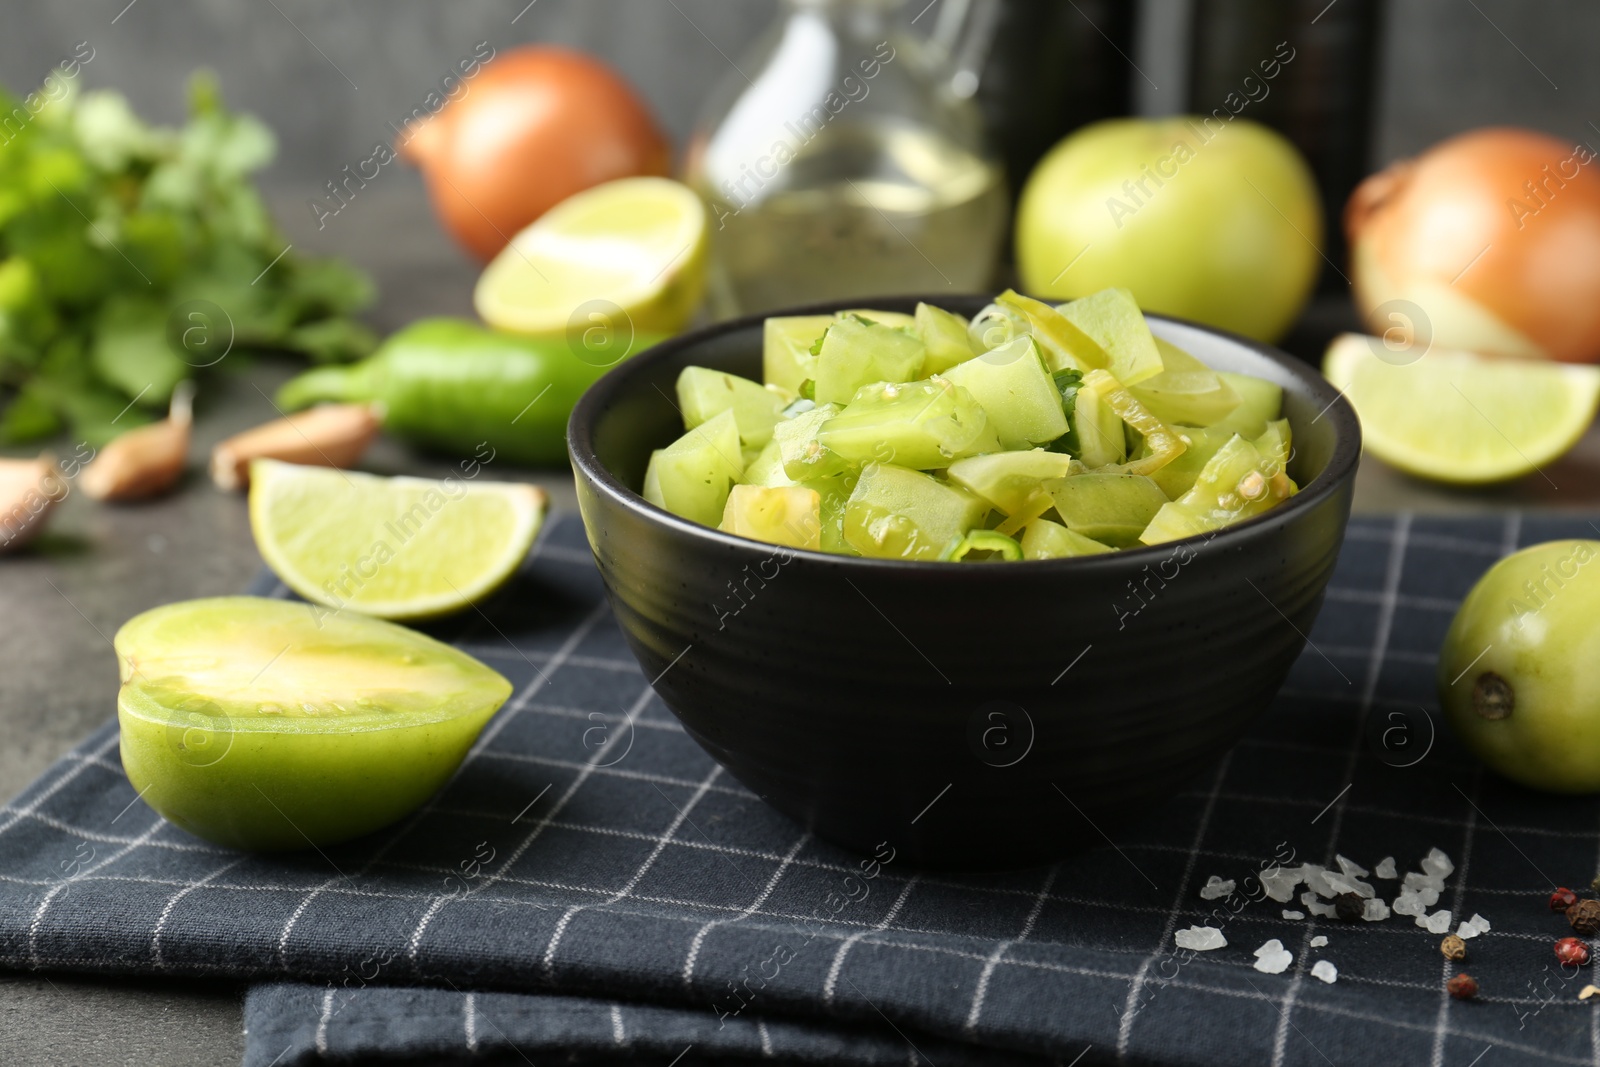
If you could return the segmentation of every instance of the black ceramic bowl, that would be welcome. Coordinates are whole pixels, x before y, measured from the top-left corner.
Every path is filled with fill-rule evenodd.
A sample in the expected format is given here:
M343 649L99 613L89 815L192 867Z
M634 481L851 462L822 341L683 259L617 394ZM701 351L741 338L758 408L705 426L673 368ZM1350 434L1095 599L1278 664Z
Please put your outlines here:
M885 841L913 863L964 868L1020 867L1059 858L1173 795L1222 755L1271 701L1310 631L1342 542L1361 444L1353 409L1313 369L1271 348L1186 322L1151 316L1153 330L1219 369L1249 373L1281 384L1295 441L1290 473L1302 488L1288 503L1211 537L1076 559L973 565L864 559L780 549L691 523L647 503L638 492L651 451L682 435L673 384L683 367L699 364L760 380L763 319L750 317L680 336L619 365L586 392L571 418L568 435L583 520L616 615L645 674L694 739L749 788L823 838L863 851ZM985 298L929 298L970 316ZM912 311L914 298L849 304Z

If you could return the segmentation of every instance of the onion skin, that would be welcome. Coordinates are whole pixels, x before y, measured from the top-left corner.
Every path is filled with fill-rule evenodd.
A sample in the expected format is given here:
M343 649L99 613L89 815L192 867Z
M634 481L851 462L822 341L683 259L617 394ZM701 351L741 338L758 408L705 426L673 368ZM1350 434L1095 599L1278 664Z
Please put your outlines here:
M527 46L508 50L484 63L480 73L464 83L465 92L428 119L409 125L396 147L398 155L422 169L437 216L455 239L479 260L488 261L520 230L565 198L600 183L636 175L666 176L670 166L670 146L637 94L610 68L583 53L557 47Z
M1420 338L1448 347L1495 355L1591 363L1600 360L1600 161L1591 150L1536 131L1491 127L1462 134L1368 178L1354 192L1345 210L1357 304L1371 331L1383 335L1401 321ZM1403 306L1379 307L1396 300L1415 304L1423 318Z

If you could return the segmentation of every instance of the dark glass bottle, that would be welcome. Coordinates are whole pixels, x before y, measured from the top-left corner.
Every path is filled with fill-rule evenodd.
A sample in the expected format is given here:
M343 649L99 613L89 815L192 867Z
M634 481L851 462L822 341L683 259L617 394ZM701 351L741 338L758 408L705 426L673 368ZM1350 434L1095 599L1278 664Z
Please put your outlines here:
M1272 59L1280 42L1287 42L1294 54L1272 81L1267 95L1251 102L1241 114L1284 133L1301 151L1312 167L1324 202L1324 254L1339 268L1324 267L1319 286L1321 292L1344 291L1349 270L1341 219L1344 203L1368 170L1382 4L1375 0L1195 0L1191 28L1189 111L1202 114L1220 106L1229 93L1245 94L1243 78L1258 74L1260 61Z

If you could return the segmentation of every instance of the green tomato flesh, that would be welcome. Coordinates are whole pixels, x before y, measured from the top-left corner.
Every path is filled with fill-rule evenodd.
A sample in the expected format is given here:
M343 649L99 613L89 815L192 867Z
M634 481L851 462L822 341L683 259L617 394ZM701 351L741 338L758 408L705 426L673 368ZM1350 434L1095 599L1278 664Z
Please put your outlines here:
M686 434L652 453L641 487L645 499L685 518L759 541L838 554L927 560L1063 558L1205 534L1278 505L1297 489L1285 470L1292 449L1279 385L1253 377L1217 371L1152 332L1130 291L1110 288L1058 307L1006 290L972 320L925 303L912 315L873 309L767 319L763 341L764 384L706 368L685 367L675 385Z
M452 775L487 721L511 694L508 680L460 651L395 624L299 603L254 597L225 597L174 603L141 614L122 626L114 641L123 680L118 700L123 765L133 787L170 822L220 845L250 850L287 850L326 845L376 830L415 810Z

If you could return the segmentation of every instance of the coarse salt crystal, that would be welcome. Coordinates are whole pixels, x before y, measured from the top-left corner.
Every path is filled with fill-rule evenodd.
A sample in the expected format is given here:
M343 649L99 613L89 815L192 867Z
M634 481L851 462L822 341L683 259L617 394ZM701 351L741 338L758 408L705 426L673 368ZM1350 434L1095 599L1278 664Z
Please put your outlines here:
M1206 883L1199 891L1199 896L1205 900L1214 900L1231 896L1235 889L1235 880L1225 880L1213 874L1208 879Z
M1455 869L1453 863L1447 855L1437 848L1433 848L1421 862L1422 869L1425 873L1437 876L1442 879L1448 877Z
M1318 960L1311 969L1311 975L1326 983L1333 984L1338 979L1338 970L1334 964L1326 960Z
M1335 895L1341 895L1345 893L1354 893L1364 899L1370 899L1375 896L1375 890L1372 885L1354 877L1345 878L1331 873L1324 876L1325 880L1335 891Z
M1326 946L1328 943L1328 938L1325 936L1318 935L1320 936L1313 937L1309 943L1310 947L1316 948Z
M1300 901L1313 916L1333 918L1337 916L1336 905L1325 903L1319 899L1315 893L1308 891L1301 894Z
M1282 909L1282 918L1286 920L1304 920L1306 917L1306 913L1298 910Z
M1346 877L1363 878L1370 873L1358 864L1341 855L1336 855L1336 859L1341 871Z
M1443 888L1443 880L1432 875L1409 872L1404 877L1402 884L1404 888L1419 891L1430 889L1437 891Z
M1176 944L1180 948L1196 951L1209 951L1227 946L1227 941L1220 930L1206 926L1192 926L1188 929L1177 931L1175 935Z
M1253 969L1268 974L1282 974L1293 962L1293 953L1285 949L1278 939L1270 939L1253 953L1257 958Z
M1461 922L1457 931L1457 936L1464 940L1478 936L1479 932L1476 926L1470 920Z
M1425 927L1432 933L1443 934L1449 932L1452 915L1448 909L1441 909L1426 917L1418 916L1415 921L1417 925Z
M1269 898L1280 903L1287 903L1293 899L1295 887L1303 880L1299 868L1272 867L1262 871L1260 878L1264 891Z
M1362 918L1366 921L1372 922L1385 920L1390 917L1391 911L1389 907L1383 900L1374 898L1364 901Z
M1399 874L1396 867L1394 857L1390 856L1381 860L1374 868L1374 875L1379 878L1389 880L1398 878Z
M1313 864L1305 864L1302 868L1302 876L1307 885L1319 895L1326 898L1331 898L1338 895L1330 881L1330 876L1322 866Z
M1425 911L1425 906L1418 895L1414 891L1403 890L1393 903L1392 909L1395 914L1414 916L1422 916Z
M1480 933L1485 933L1491 930L1490 922L1480 914L1474 913L1472 917L1468 920Z

